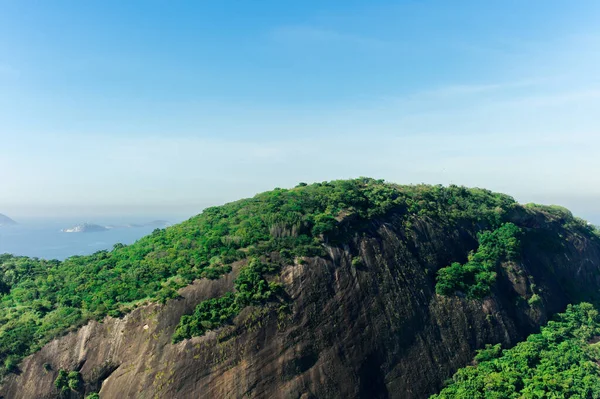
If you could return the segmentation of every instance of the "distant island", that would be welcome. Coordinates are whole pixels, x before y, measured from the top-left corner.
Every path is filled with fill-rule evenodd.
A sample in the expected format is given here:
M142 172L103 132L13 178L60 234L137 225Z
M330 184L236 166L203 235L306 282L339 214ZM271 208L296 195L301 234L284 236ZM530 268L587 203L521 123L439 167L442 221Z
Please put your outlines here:
M65 233L80 233L97 232L109 230L107 229L109 228L95 224L87 223L83 223L72 227L62 229L61 231Z
M3 214L0 214L0 227L5 226L10 226L18 224L14 220Z
M167 227L171 225L170 222L163 220L155 220L150 222L139 224L140 223L135 223L123 225L110 225L105 227L109 229L120 228L132 228L149 227L153 227L162 228Z
M155 220L150 222L139 224L113 225L104 226L92 223L85 222L74 226L62 229L61 232L68 233L81 233L100 232L109 230L113 229L126 228L132 228L151 227L162 228L167 227L171 225L168 221L160 220Z

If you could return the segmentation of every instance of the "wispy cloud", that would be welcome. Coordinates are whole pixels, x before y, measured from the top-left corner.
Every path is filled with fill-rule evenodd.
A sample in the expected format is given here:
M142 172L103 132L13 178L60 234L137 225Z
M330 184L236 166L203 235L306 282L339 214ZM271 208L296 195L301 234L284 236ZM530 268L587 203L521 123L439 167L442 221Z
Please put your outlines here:
M270 36L275 40L288 42L305 43L335 44L338 45L342 44L370 48L386 48L391 44L386 41L362 35L306 25L290 25L288 26L281 26L274 29L270 32Z
M534 78L536 79L528 79L513 81L493 83L471 84L454 84L437 87L432 89L419 91L408 95L411 99L436 99L485 94L494 93L500 93L510 91L515 89L519 89L536 86L548 81L548 79Z
M600 89L582 89L580 90L570 90L542 95L531 95L512 99L507 103L514 106L531 107L545 107L558 106L580 102L586 102L600 99Z
M376 105L372 104L369 112L381 114L380 119L395 112L396 122L402 124L403 130L416 132L436 130L468 132L478 128L480 132L493 130L497 131L505 126L528 128L533 132L542 129L549 131L564 130L564 120L577 115L572 125L585 122L591 123L591 114L584 112L598 105L600 97L600 86L591 84L585 85L564 81L558 77L526 78L519 80L502 82L453 84L391 96L381 97ZM549 122L563 120L560 124Z

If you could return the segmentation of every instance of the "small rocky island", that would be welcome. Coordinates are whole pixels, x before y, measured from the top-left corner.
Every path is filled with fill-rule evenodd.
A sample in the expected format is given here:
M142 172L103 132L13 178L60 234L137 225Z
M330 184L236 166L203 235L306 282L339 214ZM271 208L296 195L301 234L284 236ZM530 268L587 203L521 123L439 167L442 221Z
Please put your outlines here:
M80 233L99 232L109 230L105 227L100 225L89 223L82 223L71 227L62 229L61 232L68 233Z
M0 214L0 227L6 226L10 226L18 224L14 220L3 214Z
M61 232L68 233L80 233L99 232L114 229L135 228L150 227L163 228L167 227L171 225L168 221L160 220L156 220L149 222L140 224L110 225L104 226L92 223L85 222L74 226L62 229Z

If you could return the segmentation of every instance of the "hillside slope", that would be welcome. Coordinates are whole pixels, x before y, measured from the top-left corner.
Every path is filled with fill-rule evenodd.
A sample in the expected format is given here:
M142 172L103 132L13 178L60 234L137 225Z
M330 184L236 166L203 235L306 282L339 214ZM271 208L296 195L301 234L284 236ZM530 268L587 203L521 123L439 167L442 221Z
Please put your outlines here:
M104 289L77 303L69 299L68 309L82 309L79 319L52 331L55 336L70 331L44 345L53 336L34 326L32 336L42 348L18 364L4 379L0 392L5 398L52 398L61 395L55 383L60 370L79 371L81 381L61 394L78 398L96 391L103 398L178 398L203 397L318 398L357 397L382 398L423 398L440 391L443 382L459 368L471 362L476 349L498 343L509 348L536 330L553 314L564 310L568 304L584 300L598 303L600 288L600 239L592 229L562 208L518 205L508 197L481 190L456 187L396 186L365 178L275 191L208 211L184 224L156 233L134 245L76 261L85 268L94 268L96 276L118 268L120 272L106 275L125 285L124 276L165 257L181 264L163 274L164 281L178 281L171 289L187 285L188 272L180 258L195 259L195 273L221 278L214 280L201 279L179 290L179 299L159 283L156 291L140 291L139 297L123 298L123 293ZM447 295L436 294L436 274L453 262L470 262L469 253L481 247L480 231L495 229L508 221L523 230L518 258L499 261L487 294L471 299L459 290ZM248 286L239 283L254 259L277 266L260 274L250 292L263 294L260 298L242 301L237 297L220 322L205 320L187 331L180 317L192 314L196 306L206 299L220 297L229 292L244 293ZM13 284L2 299L5 319L19 311L15 297L28 279ZM76 327L90 318L85 312L100 294L112 298L113 310L104 305L89 314L98 320ZM129 258L122 266L105 261L140 251L142 246L141 259ZM144 296L152 298L157 291L160 302L139 303L131 312L131 301ZM81 298L93 281L72 288ZM57 299L48 314L64 310L65 304ZM71 263L43 266L59 273ZM2 356L16 356L7 345ZM114 317L125 311L123 318L103 317L109 310ZM1 333L9 337L12 330L5 325ZM22 312L19 321L36 317ZM221 256L208 253L216 247ZM175 331L186 333L174 340Z

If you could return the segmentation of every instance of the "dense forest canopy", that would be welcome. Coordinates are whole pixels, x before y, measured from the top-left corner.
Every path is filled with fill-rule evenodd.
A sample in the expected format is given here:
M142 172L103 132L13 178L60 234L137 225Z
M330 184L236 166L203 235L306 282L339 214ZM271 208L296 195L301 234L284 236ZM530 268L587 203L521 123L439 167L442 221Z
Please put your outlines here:
M118 244L110 251L100 251L90 256L74 256L63 261L45 260L7 255L0 255L0 360L3 364L2 373L16 370L20 359L37 350L52 339L78 327L92 319L101 319L107 315L119 317L144 301L165 301L177 297L177 290L200 278L216 278L230 271L233 262L244 260L246 265L236 283L236 292L200 306L195 313L182 320L174 341L197 335L228 320L244 306L270 300L277 296L279 288L266 282L265 275L272 272L283 263L306 256L324 256L324 246L341 243L371 220L393 212L401 216L407 229L419 218L428 217L449 225L468 224L510 240L515 230L505 225L506 215L518 205L511 197L481 189L421 185L401 186L367 178L297 185L291 189L278 189L225 205L206 209L203 213L175 226L157 230L129 246ZM557 215L583 229L591 227L570 215ZM270 264L268 255L274 252L279 254L279 265ZM536 209L546 212L560 212L535 205ZM478 260L489 266L481 256Z
M476 399L497 399L572 398L600 398L600 343L600 318L597 310L589 302L569 307L566 312L559 315L537 334L530 335L527 340L518 344L512 349L502 350L498 344L479 351L475 358L476 365L463 368L456 373L445 389L439 395L433 395L431 399L467 398Z

